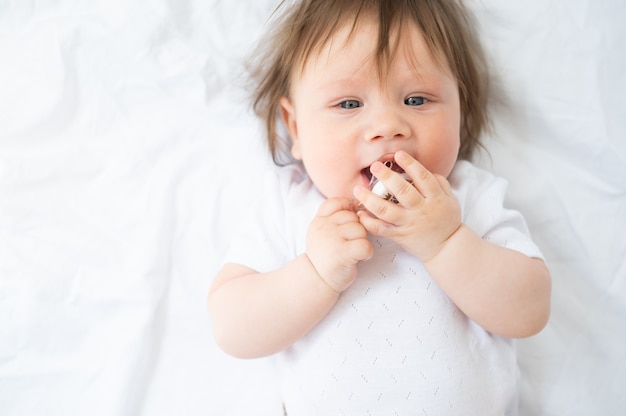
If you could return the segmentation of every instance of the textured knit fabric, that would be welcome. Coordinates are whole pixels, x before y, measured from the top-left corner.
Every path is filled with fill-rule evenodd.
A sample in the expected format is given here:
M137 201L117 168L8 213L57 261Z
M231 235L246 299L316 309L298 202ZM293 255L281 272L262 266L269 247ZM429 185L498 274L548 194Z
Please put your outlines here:
M284 403L289 416L336 415L514 415L516 411L518 369L512 341L490 334L466 317L437 286L420 262L392 241L370 236L375 249L375 257L358 265L358 278L341 296L331 312L306 336L276 356L277 371L281 381ZM268 177L259 200L235 237L227 261L244 265L260 272L276 269L303 252L308 225L324 198L298 166L289 166ZM519 213L502 208L506 182L466 162L458 162L449 179L463 210L463 222L486 240L540 258L541 254L529 237L525 222Z

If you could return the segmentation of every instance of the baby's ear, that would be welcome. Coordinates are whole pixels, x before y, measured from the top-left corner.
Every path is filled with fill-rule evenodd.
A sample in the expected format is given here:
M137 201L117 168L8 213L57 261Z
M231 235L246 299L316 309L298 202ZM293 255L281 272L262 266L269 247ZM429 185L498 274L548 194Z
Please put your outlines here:
M280 106L280 111L282 119L286 127L288 132L291 139L292 146L291 147L291 154L297 161L302 159L298 135L297 121L294 108L291 102L288 97L281 97L279 102Z

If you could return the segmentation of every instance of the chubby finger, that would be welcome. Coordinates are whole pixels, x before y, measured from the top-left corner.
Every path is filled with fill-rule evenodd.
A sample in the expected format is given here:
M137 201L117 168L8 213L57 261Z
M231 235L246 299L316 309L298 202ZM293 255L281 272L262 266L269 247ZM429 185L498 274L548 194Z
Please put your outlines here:
M443 192L449 196L453 196L452 189L450 184L448 180L444 176L437 174L434 175L438 181Z
M361 223L360 223L357 215L353 213L354 217L354 221L345 223L339 225L339 232L342 237L346 240L367 239L367 231Z
M358 223L358 218L355 212L351 210L350 211L343 209L345 210L338 211L324 218L326 218L333 223L339 225L355 223Z
M373 235L381 237L390 237L392 234L394 229L393 225L375 217L364 211L358 213L360 222L367 231Z
M356 239L346 243L346 250L349 256L356 261L362 261L369 260L372 256L373 258L374 250L372 243L369 240L365 239Z
M405 207L418 204L423 198L421 195L412 184L412 180L408 179L406 174L399 173L379 162L375 162L371 168L372 173L380 182L388 193L393 196L394 202L398 202Z
M360 201L362 206L370 213L374 216L390 223L396 223L401 217L403 208L392 202L386 200L373 193L368 189L362 186L358 186L354 188L354 195L356 199Z
M346 198L329 198L322 203L319 208L316 215L319 217L328 217L338 212L343 211L353 211L354 209L353 203L350 199Z
M414 158L404 151L399 151L393 156L398 164L409 176L413 181L413 186L426 198L437 196L442 193L442 188L439 179Z

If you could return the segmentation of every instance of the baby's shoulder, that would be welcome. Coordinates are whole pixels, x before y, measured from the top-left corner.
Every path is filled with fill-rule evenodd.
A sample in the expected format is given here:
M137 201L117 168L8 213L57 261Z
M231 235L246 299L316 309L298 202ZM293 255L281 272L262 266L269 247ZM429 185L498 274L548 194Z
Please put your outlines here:
M497 176L490 172L471 163L470 161L458 161L448 178L453 193L459 202L463 213L464 221L469 221L473 218L487 215L492 212L502 210L504 205L508 183L505 179Z
M503 196L507 187L507 181L482 168L475 165L468 161L460 160L456 164L448 178L451 187L455 195L462 201L470 201L486 194L495 194Z
M448 178L449 181L453 189L457 188L487 184L502 179L499 178L489 171L477 166L471 162L466 160L458 160Z

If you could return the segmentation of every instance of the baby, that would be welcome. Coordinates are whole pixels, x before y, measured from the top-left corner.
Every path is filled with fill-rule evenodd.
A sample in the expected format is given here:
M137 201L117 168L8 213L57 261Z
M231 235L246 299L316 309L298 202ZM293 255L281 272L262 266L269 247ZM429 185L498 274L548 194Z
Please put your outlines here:
M467 162L476 148L487 121L487 95L481 51L461 3L453 0L307 0L282 3L272 34L264 42L267 51L258 58L255 109L265 119L270 149L275 161L282 162L287 149L294 161L268 175L261 198L242 222L223 267L209 291L209 308L216 340L227 353L246 358L275 355L285 408L288 415L516 415L517 369L513 339L538 333L547 322L550 308L550 275L520 213L503 208L505 182ZM373 177L394 197L383 198L369 188ZM280 122L289 136L279 138Z

